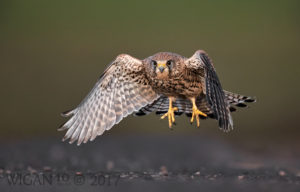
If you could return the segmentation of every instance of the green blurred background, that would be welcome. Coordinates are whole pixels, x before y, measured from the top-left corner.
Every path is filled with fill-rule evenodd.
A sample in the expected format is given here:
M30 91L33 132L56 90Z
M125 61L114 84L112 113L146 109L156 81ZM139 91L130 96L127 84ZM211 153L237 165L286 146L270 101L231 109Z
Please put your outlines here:
M277 143L285 143L299 139L299 114L300 36L300 22L299 1L183 1L48 1L16 0L0 1L0 64L1 107L0 136L1 140L15 140L26 138L55 136L63 137L64 133L56 131L57 127L66 120L59 116L60 112L75 107L90 90L108 63L121 53L126 53L141 59L160 51L172 51L189 57L198 49L205 49L213 60L224 89L256 97L258 102L233 114L235 129L229 135L219 131L215 120L201 121L201 128L197 129L189 124L189 120L184 116L177 118L177 125L174 131L170 132L166 121L162 121L154 115L139 118L131 116L125 119L106 134L148 134L152 133L167 134L209 134L223 139L254 142L265 141Z

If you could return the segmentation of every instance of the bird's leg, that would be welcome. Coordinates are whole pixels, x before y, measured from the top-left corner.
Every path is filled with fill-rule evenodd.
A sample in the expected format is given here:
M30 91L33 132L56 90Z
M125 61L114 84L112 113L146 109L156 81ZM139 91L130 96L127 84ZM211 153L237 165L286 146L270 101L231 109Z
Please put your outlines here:
M164 114L161 118L161 119L165 119L163 118L168 117L169 124L169 128L173 127L172 126L172 123L176 122L175 121L174 111L176 111L179 109L176 107L172 107L172 103L174 98L173 97L169 97L169 107L168 112Z
M200 126L200 122L199 115L201 115L205 117L207 117L207 115L199 110L197 107L196 103L195 98L190 98L190 99L192 102L193 107L192 108L193 114L192 112L192 117L190 121L191 121L192 124L193 122L195 117L196 117L197 125L198 128Z

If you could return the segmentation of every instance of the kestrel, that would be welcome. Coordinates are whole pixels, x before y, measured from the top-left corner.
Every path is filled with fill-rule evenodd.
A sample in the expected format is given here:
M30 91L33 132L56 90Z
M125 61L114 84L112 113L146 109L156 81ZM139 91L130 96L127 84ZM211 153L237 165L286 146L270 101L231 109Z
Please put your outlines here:
M166 52L161 52L142 60L138 59L126 54L122 54L116 57L106 69L99 79L94 87L86 97L75 109L62 113L64 117L72 116L68 121L59 128L59 130L68 130L63 140L70 139L70 144L77 140L77 144L86 143L88 140L93 141L98 135L102 135L105 130L109 130L127 116L133 113L137 115L144 115L154 111L158 114L162 114L161 119L168 118L168 122L170 129L175 121L175 115L185 114L191 117L191 124L195 119L198 128L200 125L200 118L204 119L209 117L217 120L221 130L228 131L233 128L233 123L231 115L231 111L235 111L234 106L245 107L247 102L254 102L254 98L233 93L223 90L215 69L208 55L202 50L197 50L190 59L174 53Z

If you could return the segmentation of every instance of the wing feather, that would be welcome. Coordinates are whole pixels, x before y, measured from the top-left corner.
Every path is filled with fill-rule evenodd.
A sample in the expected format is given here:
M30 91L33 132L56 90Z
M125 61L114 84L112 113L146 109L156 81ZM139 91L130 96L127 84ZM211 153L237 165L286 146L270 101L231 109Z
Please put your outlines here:
M120 91L121 91L120 88L120 83L116 89L114 97L114 101L115 107L114 106L116 117L115 124L118 124L121 120L123 117L123 113L125 114L125 109L124 112L123 112L122 101L122 97Z
M82 123L82 129L78 137L78 143L84 142L83 141L87 135L89 130L90 122L91 124L91 119L94 115L93 105L95 104L96 95L93 95L93 96L89 102L88 107L86 107L86 114L91 114L89 115L87 115L85 119L84 118L84 123ZM95 92L94 94L96 94Z
M98 101L99 101L97 106L96 107L96 117L95 124L94 124L90 139L90 141L92 141L96 138L98 131L101 127L101 123L103 124L101 120L102 115L103 111L102 109L104 108L103 101L105 97L104 96L103 92L102 91L99 97L98 95Z
M114 97L116 89L112 89L112 90L109 96L109 107L107 109L107 117L106 126L105 130L108 130L114 125L116 118L115 110L114 105Z
M103 96L103 100L101 104L102 105L103 105L101 112L100 119L100 126L97 130L97 132L95 136L94 134L95 138L97 135L102 135L106 128L106 118L108 111L109 99L109 95L108 97L109 92L104 92Z
M130 89L129 82L124 82L124 86L123 86L125 94L126 101L127 107L127 115L132 113L134 110L133 102L134 102L132 98L130 93Z
M73 115L59 130L67 130L66 134L63 140L70 139L70 144L77 140L78 145L89 140L94 140L97 135L101 135L105 130L109 130L113 125L118 123L125 117L135 111L137 111L155 100L159 97L149 84L146 76L143 62L128 55L123 54L118 56L109 66L102 75L94 87L84 100L74 109L63 114L63 116L69 116Z
M85 144L91 137L91 135L98 120L98 111L97 109L99 105L100 107L100 105L99 101L100 103L101 97L100 99L98 94L97 97L96 101L95 99L95 103L96 104L92 105L92 111L91 118L89 123L90 129L88 129L83 141ZM94 121L92 120L95 119Z
M198 70L204 70L206 75L202 78L202 82L203 92L206 96L206 99L213 111L213 115L218 121L219 127L225 131L229 131L233 126L232 118L230 112L229 107L230 107L228 102L226 99L225 95L218 77L213 65L210 59L207 54L203 50L199 50L190 58L186 60L186 65L187 69Z
M120 83L119 89L118 89L119 91L121 106L123 112L123 116L124 118L128 115L126 105L126 99L124 95L124 88L123 79ZM119 121L118 122L119 124Z

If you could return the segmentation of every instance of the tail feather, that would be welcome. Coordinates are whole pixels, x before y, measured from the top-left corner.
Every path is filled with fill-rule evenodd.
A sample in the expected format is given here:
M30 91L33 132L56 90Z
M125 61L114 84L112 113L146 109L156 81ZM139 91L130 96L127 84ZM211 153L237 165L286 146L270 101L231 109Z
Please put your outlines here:
M157 99L157 100L141 109L137 112L136 111L135 115L140 116L146 115L156 110L156 114L162 114L167 112L169 107L169 102L167 97L166 96L162 96ZM236 111L236 107L245 107L248 105L245 103L251 103L257 101L255 99L251 97L238 94L227 91L224 90L226 100L227 100L230 106L230 111L232 112ZM189 99L181 98L177 98L173 104L173 106L178 108L178 111L174 113L176 114L174 115L180 115L184 113L188 116L191 116L192 112L192 104L190 100ZM199 95L201 96L197 97L196 104L199 110L203 112L209 116L207 117L214 118L215 118L213 112L204 95ZM200 117L204 119L206 118L204 117Z
M230 105L234 105L240 107L245 107L247 106L246 102L247 103L255 102L256 100L255 98L251 97L238 94L227 91L224 90L225 96Z

